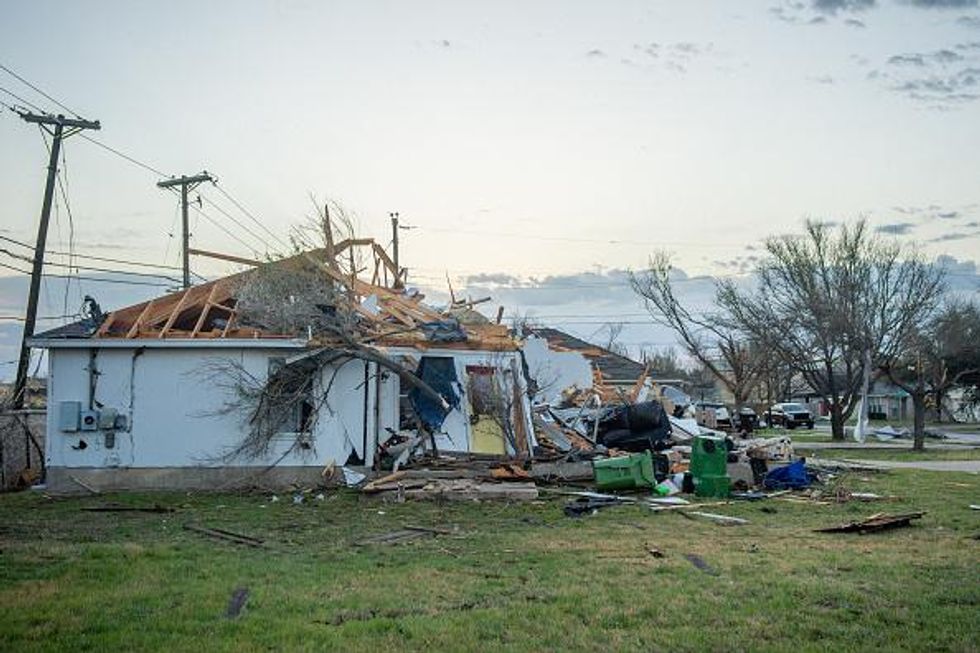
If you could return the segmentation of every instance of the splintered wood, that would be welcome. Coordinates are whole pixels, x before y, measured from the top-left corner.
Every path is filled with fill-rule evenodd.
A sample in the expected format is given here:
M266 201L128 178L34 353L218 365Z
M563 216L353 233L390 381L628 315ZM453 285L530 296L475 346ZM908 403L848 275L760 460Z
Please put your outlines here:
M322 273L324 283L338 286L346 291L338 294L350 303L346 308L358 316L359 337L378 346L401 346L425 349L434 346L420 325L456 319L456 314L490 298L454 303L445 311L439 311L423 304L423 294L406 291L401 287L405 270L395 270L394 262L373 239L347 239L335 245L331 257L325 249L311 250L286 259L268 263L233 257L234 261L258 267L265 266L313 265ZM98 338L159 338L163 339L254 338L284 339L296 336L240 324L235 294L254 271L248 270L233 275L174 292L155 299L109 313L94 335ZM517 345L506 325L467 321L459 324L463 337L454 342L438 342L438 348L492 351L516 351ZM342 272L336 263L337 256L358 246L368 246L375 259L375 271L371 283ZM329 346L336 343L331 336L313 336L310 345ZM381 269L392 279L392 286L381 285ZM197 254L227 259L224 255L195 250Z

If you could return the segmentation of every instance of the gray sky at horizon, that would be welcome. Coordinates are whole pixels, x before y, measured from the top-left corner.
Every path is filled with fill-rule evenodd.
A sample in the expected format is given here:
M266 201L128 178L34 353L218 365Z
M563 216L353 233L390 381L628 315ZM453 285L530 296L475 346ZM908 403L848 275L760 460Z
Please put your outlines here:
M483 288L486 274L505 274L520 280L579 276L642 267L653 249L670 249L678 266L693 275L745 273L767 234L798 231L804 218L838 221L865 217L878 229L920 246L928 256L951 255L974 273L980 237L980 10L975 0L802 0L663 2L206 2L0 2L0 61L87 118L102 120L97 139L171 175L211 170L226 190L280 237L312 211L310 195L339 202L356 217L360 233L388 243L390 210L416 229L402 232L402 256L419 284L444 289L447 271L456 288ZM177 265L176 200L155 187L158 177L75 136L65 147L77 252ZM4 109L0 118L0 235L34 243L47 157L38 130ZM194 246L248 256L266 247L207 203L204 210L249 247L199 217L191 220ZM0 87L52 111L53 104L0 70ZM68 251L68 219L61 206L48 247ZM202 186L201 195L266 237L214 189ZM235 266L196 259L194 269L209 277L232 271ZM548 313L586 310L560 301ZM643 310L623 300L617 315ZM19 102L0 90L0 102Z

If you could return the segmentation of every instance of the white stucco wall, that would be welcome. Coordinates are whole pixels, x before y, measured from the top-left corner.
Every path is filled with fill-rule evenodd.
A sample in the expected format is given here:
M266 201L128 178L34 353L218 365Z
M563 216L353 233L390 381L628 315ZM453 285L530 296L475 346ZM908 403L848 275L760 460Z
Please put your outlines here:
M228 391L208 376L209 363L219 358L233 358L258 379L266 377L270 358L294 355L295 350L269 349L209 349L198 347L157 349L111 348L96 351L97 380L94 401L127 416L128 429L115 432L115 447L107 449L104 432L61 432L58 415L60 401L78 401L87 409L89 401L89 349L50 349L49 392L49 418L47 422L47 465L70 468L225 466L230 462L219 460L220 455L237 445L246 429L243 415L215 413L226 400ZM333 383L327 405L312 433L310 450L293 450L278 462L284 466L322 466L331 461L344 465L352 449L363 455L364 429L364 361L349 361L341 366ZM389 375L381 384L380 427L397 425L397 379ZM265 458L230 463L243 466L266 466L278 460L296 439L285 433ZM374 410L368 410L369 453L373 455L375 426L379 423ZM378 389L374 379L374 365L369 365L368 398L372 406ZM324 370L324 380L333 372Z
M540 390L535 399L538 403L557 404L563 391L574 386L580 389L588 389L593 387L592 367L589 362L581 353L572 351L555 351L549 348L547 339L531 336L525 340L522 348L528 365L528 375L537 381Z

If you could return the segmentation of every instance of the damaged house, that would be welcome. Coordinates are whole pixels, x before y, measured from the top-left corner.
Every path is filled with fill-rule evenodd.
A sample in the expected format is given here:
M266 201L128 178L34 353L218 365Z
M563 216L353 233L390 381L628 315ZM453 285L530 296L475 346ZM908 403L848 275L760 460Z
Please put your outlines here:
M383 459L420 451L529 455L536 444L519 346L503 325L457 319L473 307L460 301L440 311L424 304L422 295L404 288L403 273L372 240L352 240L271 263L251 262L251 269L103 315L96 311L83 321L36 335L30 345L48 350L47 484L51 490L166 488L222 489L246 485L312 484L334 466L372 467ZM366 245L374 258L374 275L370 283L344 271L336 262L342 251Z

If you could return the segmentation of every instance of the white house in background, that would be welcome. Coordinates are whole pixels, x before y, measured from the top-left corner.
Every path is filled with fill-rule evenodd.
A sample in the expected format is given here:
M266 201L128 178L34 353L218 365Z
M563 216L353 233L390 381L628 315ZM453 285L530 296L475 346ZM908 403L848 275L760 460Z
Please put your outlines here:
M265 486L315 483L327 465L372 466L378 447L400 429L409 402L399 375L373 362L351 357L323 368L311 391L311 402L327 399L316 421L298 411L293 424L260 458L227 460L223 456L240 444L247 430L247 414L222 412L231 391L214 370L223 361L232 360L261 382L284 361L307 355L317 343L268 333L238 324L233 284L228 277L110 313L100 321L80 322L36 335L30 346L48 349L47 486L54 492L80 491L85 486L101 489L175 488L221 489L260 482ZM516 343L498 325L459 326L464 338L453 342L431 342L422 329L407 329L409 320L418 325L445 318L413 297L392 289L358 282L359 300L372 306L368 327L390 335L376 339L377 350L411 368L435 370L444 384L452 408L435 431L436 446L443 451L523 454L535 446L529 406ZM506 438L498 416L488 415L486 392L509 398L511 439Z

